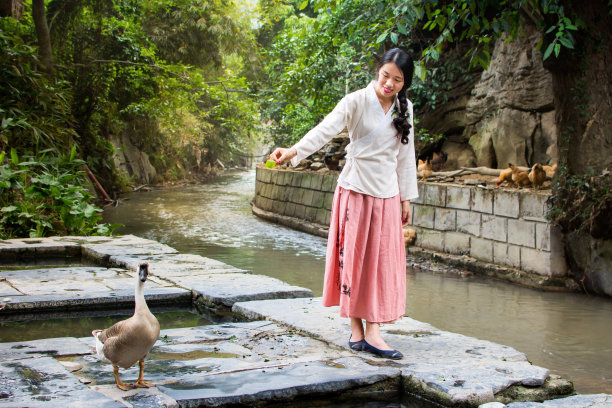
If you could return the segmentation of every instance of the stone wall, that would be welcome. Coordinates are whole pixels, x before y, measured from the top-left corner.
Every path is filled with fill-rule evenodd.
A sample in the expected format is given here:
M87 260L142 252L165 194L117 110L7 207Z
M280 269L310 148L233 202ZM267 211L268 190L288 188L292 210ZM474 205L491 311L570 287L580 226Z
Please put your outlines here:
M487 263L523 271L540 276L559 278L567 276L567 268L560 234L546 220L548 193L529 190L506 189L419 182L420 197L412 202L413 218L413 227L417 232L416 246L445 254L462 255ZM302 172L286 169L269 169L261 166L256 169L256 186L253 209L256 215L284 225L326 237L336 183L337 173Z
M322 236L327 236L326 231L330 221L333 198L338 172L321 173L280 169L269 169L260 165L256 170L256 185L255 196L253 200L254 210L257 215L293 228L299 229Z
M564 256L561 235L546 221L547 203L550 194L531 190L520 190L488 189L475 186L466 186L431 183L419 183L420 197L412 202L413 218L413 226L417 231L416 246L450 254L466 255L479 260L546 276L557 277L567 276L567 268Z

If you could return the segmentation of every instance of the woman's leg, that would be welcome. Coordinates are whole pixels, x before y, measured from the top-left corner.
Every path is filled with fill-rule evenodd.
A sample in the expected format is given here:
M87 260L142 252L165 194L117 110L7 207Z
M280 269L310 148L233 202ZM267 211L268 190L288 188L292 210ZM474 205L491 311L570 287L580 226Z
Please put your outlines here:
M372 346L380 350L394 350L388 346L381 336L380 331L380 325L377 323L366 322L365 335L366 342Z
M364 330L362 320L361 318L353 318L355 317L351 318L351 329L352 333L351 337L349 341L354 342L362 340L364 337Z

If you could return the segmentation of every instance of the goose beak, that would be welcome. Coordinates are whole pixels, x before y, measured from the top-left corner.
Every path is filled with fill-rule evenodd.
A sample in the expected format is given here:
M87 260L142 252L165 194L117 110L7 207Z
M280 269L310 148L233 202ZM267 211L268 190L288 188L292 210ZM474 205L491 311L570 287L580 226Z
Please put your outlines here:
M148 276L149 272L148 267L148 263L144 262L141 262L139 266L139 278L141 282L145 282Z

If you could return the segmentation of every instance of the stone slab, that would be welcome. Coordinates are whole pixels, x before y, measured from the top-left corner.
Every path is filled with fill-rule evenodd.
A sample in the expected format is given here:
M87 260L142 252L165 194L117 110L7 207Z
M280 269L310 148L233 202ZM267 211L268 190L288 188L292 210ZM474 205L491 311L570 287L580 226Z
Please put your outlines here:
M155 387L145 389L141 388L137 388L126 391L120 390L113 383L112 385L107 385L91 386L90 389L104 395L113 400L118 401L122 401L133 408L179 408L178 402L164 394Z
M107 245L98 244L96 245L82 245L81 250L82 256L89 258L101 263L107 263L110 256L143 255L168 254L177 253L178 251L166 245L155 243L156 244L115 245L114 243Z
M0 407L77 407L92 406L104 408L124 407L125 406L101 394L91 390L68 372L58 361L50 357L40 357L0 363L0 393L3 397L0 401Z
M138 266L141 262L145 261L149 263L149 270L151 274L162 277L169 276L189 276L195 273L223 273L250 272L232 266L219 261L197 255L189 254L166 254L168 255L112 256L108 259L111 265L135 271L138 271Z
M61 294L51 295L38 295L14 297L0 313L1 314L10 313L29 312L35 310L55 310L59 309L68 310L72 310L95 307L96 308L117 308L129 306L133 306L134 302L134 289L124 290L97 292L65 292ZM160 287L149 289L145 288L145 299L149 305L160 304L183 304L190 303L192 298L191 292L185 289L173 287Z
M24 295L6 282L0 282L0 297L13 296L17 296Z
M221 306L230 307L236 302L252 300L306 297L311 297L313 292L309 289L290 285L277 279L261 275L227 273L229 274L217 274L195 277L180 277L172 278L172 282L196 292L196 296L201 297L199 300L210 306Z
M91 281L91 280L100 279L114 278L122 276L125 277L125 271L100 267L56 267L54 268L28 269L12 270L0 270L0 277L4 278L12 282L20 283L25 282L33 282L46 283L57 279L66 280Z
M506 217L518 218L520 213L519 200L519 194L515 192L510 192L499 190L495 192L494 214Z
M402 374L407 388L420 388L427 395L440 399L439 393L443 394L442 399L453 404L466 404L475 405L493 400L495 394L515 384L519 384L532 387L542 385L550 374L547 369L531 365L524 354L510 347L457 334L441 331L427 324L405 317L394 324L384 325L381 330L388 343L404 353L404 359L392 363L402 367ZM322 307L320 298L312 299L304 298L269 301L257 301L237 303L231 308L236 313L248 318L259 319L264 318L288 325L330 343L345 347L350 332L348 323L339 318L337 307L326 308ZM359 353L365 358L372 358L368 353Z
M43 356L53 356L57 357L71 355L80 355L92 353L92 349L75 338L69 337L64 338L55 338L16 342L0 343L0 361L6 361Z
M350 390L354 392L361 388L388 382L395 382L388 388L397 390L400 380L400 371L396 368L371 366L355 356L328 361L319 361L299 363L276 367L250 370L207 376L192 376L184 379L178 384L170 384L159 386L160 390L186 406L198 406L202 405L213 406L249 406L266 402L298 400L302 397L317 395L337 395Z
M507 240L507 219L502 217L495 216L489 215L482 215L481 234L483 238L492 239L497 241L506 242Z
M608 394L590 394L586 395L579 395L540 402L526 401L528 402L514 402L506 405L499 403L493 403L481 405L479 408L553 408L608 408L612 407L612 395Z

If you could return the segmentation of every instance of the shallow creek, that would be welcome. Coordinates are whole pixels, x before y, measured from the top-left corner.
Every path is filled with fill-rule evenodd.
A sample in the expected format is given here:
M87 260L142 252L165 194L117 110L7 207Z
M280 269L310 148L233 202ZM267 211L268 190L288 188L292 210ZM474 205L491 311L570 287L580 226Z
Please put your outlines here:
M527 354L530 361L572 381L579 393L612 393L612 299L577 294L541 292L501 282L471 278L462 278L408 269L406 315L442 329L511 346ZM123 199L119 206L107 209L104 215L105 221L124 225L115 232L122 234L133 234L165 243L184 253L198 254L264 275L275 277L291 284L311 288L316 296L321 296L325 257L325 240L258 219L251 212L250 201L254 195L255 171L234 171L226 174L209 183L167 190L133 194Z

